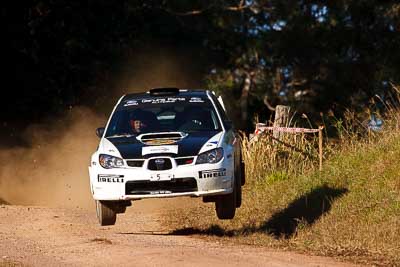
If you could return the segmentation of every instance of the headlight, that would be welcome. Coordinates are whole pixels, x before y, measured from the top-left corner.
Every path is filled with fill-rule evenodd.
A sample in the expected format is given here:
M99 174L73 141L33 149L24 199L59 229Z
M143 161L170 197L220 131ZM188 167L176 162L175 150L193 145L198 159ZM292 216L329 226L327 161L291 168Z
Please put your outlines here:
M124 163L122 159L120 158L104 154L100 154L99 158L99 162L102 167L107 169L114 168L119 168L124 166Z
M196 164L212 163L216 163L220 161L223 157L224 152L223 149L224 148L217 148L205 152L198 155L196 162Z

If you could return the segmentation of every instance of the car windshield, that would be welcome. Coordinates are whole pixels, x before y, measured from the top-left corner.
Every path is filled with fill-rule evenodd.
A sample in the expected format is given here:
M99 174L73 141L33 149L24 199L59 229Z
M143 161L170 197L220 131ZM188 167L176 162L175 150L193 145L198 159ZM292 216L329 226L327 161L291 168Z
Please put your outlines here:
M138 135L143 133L166 132L183 132L216 131L220 130L220 124L216 113L209 99L205 98L193 97L189 98L183 97L168 97L164 98L160 97L154 98L147 99L129 100L119 104L111 119L105 136L110 138L117 137L126 137Z

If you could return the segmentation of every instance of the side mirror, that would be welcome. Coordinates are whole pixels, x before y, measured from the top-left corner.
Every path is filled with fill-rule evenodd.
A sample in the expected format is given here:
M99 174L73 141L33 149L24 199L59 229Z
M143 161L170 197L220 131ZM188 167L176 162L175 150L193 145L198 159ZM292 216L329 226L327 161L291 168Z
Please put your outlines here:
M99 127L101 128L97 128L96 131L96 135L100 138L103 136L105 129L104 127Z

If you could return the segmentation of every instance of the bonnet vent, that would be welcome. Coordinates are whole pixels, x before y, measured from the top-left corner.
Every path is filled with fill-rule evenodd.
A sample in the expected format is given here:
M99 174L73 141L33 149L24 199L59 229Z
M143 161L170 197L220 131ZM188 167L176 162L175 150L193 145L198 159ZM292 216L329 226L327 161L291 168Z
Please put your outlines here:
M142 134L136 137L139 141L147 145L160 145L173 144L181 140L185 137L187 136L187 134L180 132L168 132L166 133L156 133Z

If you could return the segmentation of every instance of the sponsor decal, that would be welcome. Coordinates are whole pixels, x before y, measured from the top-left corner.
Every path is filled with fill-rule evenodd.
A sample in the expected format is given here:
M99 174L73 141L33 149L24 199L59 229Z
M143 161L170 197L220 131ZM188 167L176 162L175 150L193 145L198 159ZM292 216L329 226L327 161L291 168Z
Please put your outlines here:
M165 153L169 153L178 154L178 146L176 145L166 145L162 146L147 146L142 148L142 155L152 154Z
M164 194L171 194L172 192L173 191L163 190L161 191L151 191L150 193L151 195Z
M213 178L217 177L226 176L226 169L216 169L212 170L209 170L199 171L199 178L202 179L209 178Z
M186 101L186 99L181 97L169 97L167 98L146 99L142 99L141 102L145 104L157 104L174 103L179 102Z
M123 183L124 181L124 176L122 175L103 175L99 174L98 177L98 182L116 183Z
M153 139L149 140L146 140L142 142L148 145L166 145L175 144L176 142L176 140L168 139Z
M212 142L208 142L206 145L206 147L216 147L216 146L218 143L218 141L210 141Z
M124 105L125 107L129 106L138 105L138 102L135 100L128 100Z
M189 102L194 103L204 103L204 100L202 98L196 97L191 97L189 101Z

